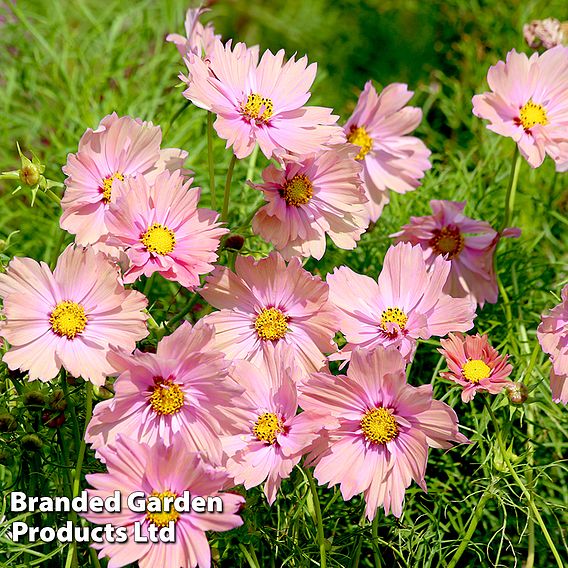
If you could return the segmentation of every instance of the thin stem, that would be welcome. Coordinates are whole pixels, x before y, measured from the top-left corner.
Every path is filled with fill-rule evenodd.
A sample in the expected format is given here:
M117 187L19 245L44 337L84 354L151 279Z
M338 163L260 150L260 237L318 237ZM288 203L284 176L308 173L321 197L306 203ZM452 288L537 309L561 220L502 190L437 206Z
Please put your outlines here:
M64 397L66 401L72 418L73 426L73 430L74 440L77 448L79 447L81 442L81 436L76 413L74 405L69 395L66 374L65 369L61 369L61 379L62 389L64 393Z
M182 320L191 310L199 298L199 296L196 292L189 301L184 309L177 314L170 320L169 320L165 326L170 327L175 324Z
M93 563L94 568L101 568L101 566L98 558L97 553L93 548L89 547L89 551L91 559L92 565Z
M522 158L520 154L517 146L515 146L515 151L513 156L513 160L505 202L505 214L502 226L501 231L509 226L512 219L519 175Z
M251 568L260 568L260 567L257 560L255 563L255 560L244 545L241 543L239 543L239 547L241 551L245 557L248 563Z
M81 473L86 449L85 434L92 415L93 397L92 384L89 380L86 384L86 401L85 406L86 410L85 423L85 430L81 442L75 470L75 473L73 489L73 496L75 497L79 495L80 484L81 480Z
M208 111L207 120L207 136L208 158L209 179L210 185L210 191L211 207L214 211L216 208L215 180L214 169L213 142L213 113L210 111Z
M55 203L60 206L61 202L61 198L50 189L47 189L45 192L51 200Z
M373 551L373 555L375 563L375 568L381 568L382 564L379 553L378 546L378 520L379 516L377 510L374 517L372 521L371 530L372 535Z
M224 195L223 206L221 216L221 221L226 221L228 217L229 204L231 183L232 181L233 172L237 159L236 155L233 154L228 168L225 186Z
M323 523L319 498L314 478L309 468L305 468L305 472L308 479L313 499L317 526L317 533L320 552L320 568L326 568L326 550Z
M500 451L510 473L527 500L529 507L532 512L534 517L538 523L551 550L559 568L563 568L564 564L553 542L545 524L536 505L531 497L531 494L513 467L508 455L507 450L501 436L500 430L500 426L490 405L486 398L482 398L493 423L498 444Z
M66 237L66 232L61 230L59 237L55 246L52 252L52 257L50 260L50 268L53 270L55 267L63 245Z

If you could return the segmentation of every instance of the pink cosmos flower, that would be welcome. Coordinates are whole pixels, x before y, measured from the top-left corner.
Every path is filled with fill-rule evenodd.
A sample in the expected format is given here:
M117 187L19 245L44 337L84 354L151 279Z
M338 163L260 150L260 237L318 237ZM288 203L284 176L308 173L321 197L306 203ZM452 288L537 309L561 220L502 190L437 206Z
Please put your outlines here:
M137 291L124 289L116 267L101 254L89 248L83 249L70 246L62 254L53 273L44 262L39 263L29 258L13 258L5 274L0 274L0 295L4 301L3 311L6 318L0 330L0 335L12 345L2 360L13 370L29 371L29 379L47 381L55 377L62 365L72 376L81 376L97 385L104 385L105 377L114 371L106 358L110 345L118 345L128 351L133 351L136 342L148 334L145 323L147 316L143 311L147 304L146 298Z
M217 212L197 207L200 194L200 188L190 189L192 178L184 184L184 179L179 171L172 174L166 171L160 174L151 186L142 176L126 181L116 202L111 205L107 213L106 223L111 235L107 242L124 247L130 260L130 267L123 277L126 283L132 283L143 274L147 276L159 271L165 278L178 282L191 290L199 285L199 276L210 272L218 257L216 253L222 235L228 232L217 223L219 216Z
M486 221L477 221L463 215L466 202L456 202L441 200L431 200L430 205L434 215L419 217L411 217L409 224L403 226L400 231L389 236L396 238L396 242L409 242L414 245L419 244L422 248L427 265L431 266L437 256L442 256L452 263L449 277L443 291L455 297L469 297L483 308L484 302L495 303L498 297L498 289L493 260L494 254L500 235ZM520 229L510 228L504 230L501 236L508 237L520 237Z
M188 87L183 95L196 105L218 114L214 125L218 135L227 141L227 148L231 146L237 158L243 158L249 155L257 142L268 159L274 154L292 153L300 155L318 151L326 143L344 141L339 128L334 126L338 117L331 114L330 108L304 106L310 96L309 89L315 79L316 63L307 66L307 58L303 57L297 61L293 57L284 64L284 50L274 54L267 50L258 63L258 50L248 49L241 42L232 49L230 41L225 46L218 40L214 43L210 64L206 63L192 53L185 59L189 70Z
M470 402L478 391L486 391L492 394L497 394L512 382L508 378L513 368L507 361L508 355L501 356L489 343L486 335L474 335L476 336L449 333L448 339L440 341L442 348L437 350L445 357L449 372L442 372L440 376L455 382L464 387L461 396L463 402Z
M267 342L283 342L292 346L298 363L306 373L321 369L326 361L324 353L337 350L333 337L338 328L336 315L328 302L328 285L318 277L303 269L299 259L295 256L287 266L280 254L273 252L268 257L257 261L250 257L237 256L234 272L219 266L208 278L200 293L210 304L220 310L205 317L206 322L214 326L216 331L216 345L230 359L246 359L259 366L263 359L263 345Z
M547 18L542 20L534 20L523 26L523 34L528 46L534 49L544 48L549 49L568 42L568 25L554 18Z
M547 314L543 314L541 323L538 328L537 335L540 344L544 352L549 355L552 363L551 375L550 379L553 399L556 402L568 403L568 284L562 289L562 301Z
M361 185L360 166L354 159L354 153L348 144L307 156L299 161L284 161L284 170L270 164L263 172L263 184L249 184L263 192L268 203L255 214L252 225L254 232L275 246L287 260L294 256L322 258L326 248L326 233L339 248L353 249L368 225L365 209L366 198Z
M339 483L343 499L348 500L358 493L364 493L367 519L373 519L379 506L383 506L386 515L391 511L397 517L401 517L405 491L413 479L426 491L425 473L429 447L450 448L453 442L465 442L469 441L458 430L458 420L454 411L446 404L432 399L432 384L412 387L406 383L405 362L397 349L379 346L374 350L355 349L346 375L334 376L327 372L314 373L301 387L300 404L305 411L329 415L338 420L337 428L328 430L328 446L317 459L314 474L320 484L334 485Z
M166 37L166 41L174 43L182 57L186 56L190 52L194 53L198 57L202 59L206 57L210 56L215 40L220 40L221 36L215 33L213 25L209 23L204 26L199 20L202 15L210 10L201 6L198 8L192 9L188 9L186 13L185 24L186 37L178 34L170 34Z
M408 134L417 128L422 118L422 111L417 107L404 107L413 94L405 84L395 83L387 86L379 96L371 81L368 81L351 116L343 127L348 141L361 148L356 158L362 162L364 186L369 201L366 205L369 221L376 222L380 216L384 207L389 201L388 189L403 194L417 188L426 170L431 168L429 157L431 153L421 140Z
M472 328L475 315L475 305L467 298L454 298L443 291L451 269L451 263L440 256L435 257L429 268L424 258L420 246L413 246L407 243L400 243L389 248L385 256L383 268L377 282L368 276L358 274L345 266L337 268L327 278L330 291L330 301L337 309L340 328L349 343L336 355L332 355L329 359L346 359L355 346L371 348L380 345L396 345L407 361L412 359L416 346L416 339L427 339L433 336L442 336L451 331L466 331Z
M236 433L237 429L228 413L229 408L233 413L248 406L240 396L243 390L228 377L228 362L220 351L214 349L214 329L201 323L193 327L186 321L171 335L163 338L159 343L155 354L137 351L132 355L114 349L109 355L109 360L119 374L114 386L115 398L101 402L96 406L84 439L99 453L103 447L114 442L119 434L125 435L153 446L160 440L167 446L171 446L175 435L180 435L191 449L205 452L214 463L221 463L223 455L220 435Z
M242 430L240 434L227 438L224 443L228 453L233 456L227 462L226 467L236 484L244 484L246 490L265 482L264 492L270 505L274 502L282 480L289 477L292 470L298 463L308 447L317 436L321 426L306 412L297 413L298 408L296 383L302 379L302 372L294 361L294 352L286 345L280 342L275 349L269 343L266 348L267 354L264 362L259 369L246 361L236 361L231 375L236 382L244 388L244 396L248 401L252 409L241 423Z
M558 171L564 171L568 166L568 47L557 46L541 54L535 53L529 58L524 54L512 50L507 55L506 63L500 61L489 69L487 80L491 91L473 97L473 112L476 116L491 121L487 128L501 135L513 138L522 154L533 168L540 166L547 153L556 163Z
M160 127L128 116L119 117L114 113L103 118L97 130L87 129L80 140L77 154L68 154L67 163L62 169L67 176L65 192L61 201L63 212L60 221L60 227L76 236L76 241L83 245L95 243L108 233L106 219L110 203L116 201L119 190L115 181L122 180L142 174L151 184L159 173L165 170L173 171L182 167L188 152L173 148L160 150L162 135Z
M88 474L85 479L95 488L88 490L89 498L98 497L105 499L118 490L121 496L121 512L83 513L84 517L94 524L110 524L114 527L125 527L128 535L128 540L122 543L109 541L93 544L93 548L100 549L99 558L109 557L108 568L118 568L137 562L140 568L174 567L179 568L211 568L211 555L205 532L210 530L221 532L240 526L243 522L238 513L245 500L242 496L230 493L219 493L227 484L228 478L227 474L208 465L198 453L188 451L180 438L176 438L175 444L167 447L161 443L151 446L120 436L113 445L101 448L101 453L107 466L108 473ZM220 497L223 504L223 511L198 513L194 511L180 512L164 504L165 499L184 495L184 491L189 491L191 499L198 497ZM160 528L169 526L174 522L175 542L149 542L143 543L134 541L134 524L139 523L141 534L148 538L150 525ZM134 513L127 505L127 497L135 492L141 492L147 497L159 497L165 510L159 512L148 511Z

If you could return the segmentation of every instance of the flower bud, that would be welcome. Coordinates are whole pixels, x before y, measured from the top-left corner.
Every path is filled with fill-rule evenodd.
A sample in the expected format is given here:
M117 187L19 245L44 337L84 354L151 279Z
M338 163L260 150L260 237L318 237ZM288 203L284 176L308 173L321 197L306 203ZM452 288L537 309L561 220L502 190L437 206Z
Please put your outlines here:
M40 391L35 390L31 390L26 392L23 396L23 403L30 411L34 411L39 410L45 406L46 402L46 396Z
M45 411L42 416L42 421L47 427L56 429L61 427L65 421L66 418L64 413L62 412Z
M507 395L509 399L512 404L520 405L526 401L528 397L528 390L525 384L521 382L510 382L506 387Z
M50 402L50 406L53 410L61 412L67 408L67 401L65 398L64 393L62 389L57 389L53 391L52 396Z
M20 443L23 450L31 452L36 452L42 449L43 443L37 434L27 434L22 437Z
M32 187L36 186L39 183L41 175L39 168L35 164L31 163L30 164L22 167L19 171L19 178L22 184Z
M17 424L16 420L13 415L7 412L0 413L0 432L12 432L17 428Z
M244 244L245 240L243 236L236 234L230 234L225 241L225 248L238 251L241 250Z
M99 386L93 385L93 394L97 400L108 400L114 396L114 387L111 381L107 380L103 386Z

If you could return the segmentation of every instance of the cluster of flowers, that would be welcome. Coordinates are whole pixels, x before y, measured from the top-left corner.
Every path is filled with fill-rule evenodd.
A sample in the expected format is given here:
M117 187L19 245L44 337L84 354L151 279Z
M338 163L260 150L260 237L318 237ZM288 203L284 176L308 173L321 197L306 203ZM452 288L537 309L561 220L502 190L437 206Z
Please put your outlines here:
M60 226L76 236L76 243L62 253L54 270L29 258L14 258L0 280L4 318L0 332L10 346L3 359L9 367L27 372L30 379L51 380L63 369L101 386L107 376L116 376L114 398L97 404L85 437L109 472L87 476L95 494L108 497L117 487L125 494L141 490L164 499L188 490L194 495L210 496L243 483L245 490L263 483L267 502L274 503L281 482L304 457L320 484L339 485L344 499L363 493L369 520L380 506L400 517L406 489L414 479L424 490L428 448L445 448L468 439L459 432L457 415L447 404L433 399L431 385L409 386L405 366L413 359L418 340L449 335L440 348L450 369L443 375L463 386L462 399L469 402L478 391L501 392L513 367L482 336L463 335L473 327L477 307L498 301L494 254L501 237L519 237L517 228L495 231L489 223L464 216L465 202L431 201L432 215L413 218L394 235L377 282L342 265L324 280L303 269L301 257L323 257L327 234L339 248L352 249L370 223L378 220L392 190L401 194L416 188L430 164L428 148L411 133L421 121L421 109L405 106L412 94L404 84L392 84L379 93L367 82L352 116L342 128L330 109L306 106L317 67L305 58L284 60L284 54L220 42L211 25L200 24L201 9L188 11L185 36L171 35L187 66L185 98L216 115L215 130L240 159L250 154L257 143L265 156L278 162L262 171L263 183L250 185L264 194L267 203L253 217L253 230L277 249L264 259L238 256L234 271L215 264L224 229L216 212L198 207L200 189L192 186L191 172L182 169L186 151L161 148L161 129L151 123L114 114L105 117L96 130L87 130L63 170L67 177ZM514 51L489 71L490 92L474 97L474 113L491 121L490 129L514 139L531 166L538 166L549 153L560 171L568 169L568 48L558 47L530 58ZM134 521L161 526L176 522L177 543L95 544L114 568L138 560L141 566L210 566L210 553L204 530L228 530L242 523L238 513L244 497L224 492L224 513L156 513L88 514L90 521L131 527ZM155 272L194 291L217 309L193 326L186 322L160 341L155 354L135 350L136 342L148 336L145 296L126 285ZM568 289L563 290L564 303L543 320L538 336L554 364L552 383L555 399L568 401ZM327 361L349 363L346 375L332 375ZM333 339L340 330L348 343L340 350ZM199 276L209 275L202 287Z

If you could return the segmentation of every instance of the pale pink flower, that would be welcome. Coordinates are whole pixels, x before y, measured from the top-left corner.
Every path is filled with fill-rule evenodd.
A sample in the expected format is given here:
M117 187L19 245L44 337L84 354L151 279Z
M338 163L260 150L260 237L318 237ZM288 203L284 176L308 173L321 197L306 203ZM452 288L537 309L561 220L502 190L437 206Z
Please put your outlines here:
M529 58L523 53L517 53L514 49L508 53L505 63L500 61L489 69L487 79L491 91L473 97L473 114L490 122L487 128L501 135L513 138L522 154L533 168L540 166L547 154L556 162L557 170L562 171L568 167L568 47L558 46L541 54L535 53Z
M469 297L483 308L484 302L495 303L498 297L498 289L493 260L496 246L499 240L499 233L493 229L489 223L472 219L463 214L466 202L456 202L441 200L430 200L430 206L434 215L410 218L410 223L403 226L399 232L389 235L396 238L396 242L409 242L414 245L419 244L422 248L427 265L431 266L437 256L442 256L451 262L451 270L443 291L455 297ZM508 237L518 237L521 230L510 228L504 230L501 236Z
M200 323L193 327L186 321L171 335L163 338L159 343L155 354L136 351L133 355L117 350L111 351L107 357L119 375L114 385L115 398L101 402L96 406L84 439L99 453L101 448L114 442L119 433L153 446L160 440L167 446L171 446L174 435L179 434L191 449L205 452L212 461L221 464L223 456L220 435L236 433L237 429L228 411L238 414L238 409L247 408L247 404L240 396L243 390L228 377L229 363L214 346L214 331L212 327Z
M397 349L379 346L374 350L355 349L346 375L335 376L327 372L314 373L301 387L299 403L305 411L329 415L339 421L337 427L325 430L327 446L316 460L314 475L320 484L334 485L339 483L343 498L347 500L363 492L366 503L366 515L369 520L374 518L378 507L382 505L386 514L391 512L397 517L401 517L405 491L414 479L426 492L425 473L429 447L450 448L453 442L467 442L467 438L458 432L458 417L449 406L432 398L432 385L410 386L406 381L404 360Z
M385 205L389 202L389 190L404 194L417 188L426 170L431 168L429 157L431 153L421 140L409 134L416 129L422 118L422 110L416 107L404 107L413 94L405 84L395 83L387 86L379 95L369 80L360 96L353 113L343 128L348 140L360 148L357 158L362 161L364 187L369 200L366 206L369 219L374 223L379 218Z
M68 154L66 165L62 168L67 177L65 181L66 189L61 202L63 213L60 220L60 227L76 236L76 241L83 245L96 243L108 233L106 221L109 204L116 200L119 189L116 180L124 180L139 174L144 175L150 184L159 173L165 170L173 171L182 167L188 152L173 148L160 150L162 135L160 127L128 116L120 117L114 113L102 119L97 130L87 129L80 140L77 154Z
M443 291L451 269L451 263L440 256L436 256L430 267L426 263L420 246L413 246L407 243L401 243L390 247L385 256L383 268L377 282L368 276L358 274L344 266L335 269L327 278L330 301L337 309L338 323L348 342L341 352L329 358L346 359L355 346L371 348L377 345L396 345L408 361L412 359L416 346L417 339L428 339L432 336L443 336L452 331L466 331L472 328L475 315L475 304L468 298L454 298Z
M227 142L227 148L231 146L237 158L243 158L249 155L257 142L268 159L274 154L306 154L320 150L326 143L344 141L340 129L335 126L337 119L329 108L304 106L310 96L309 89L315 79L316 63L307 66L307 58L303 57L297 61L293 57L285 63L283 49L276 54L266 51L258 62L258 50L250 49L240 42L232 49L230 41L224 46L218 39L214 44L210 64L206 63L192 53L185 59L189 70L188 87L183 95L196 105L218 115L214 125L218 135Z
M562 289L562 301L547 314L542 314L542 320L537 330L537 336L540 344L544 352L550 355L552 366L550 379L553 399L556 402L568 403L568 284Z
M186 37L179 34L170 34L166 37L166 41L174 43L182 57L186 56L190 52L194 53L198 57L202 59L210 56L215 40L219 40L221 36L216 34L212 23L209 23L204 26L199 20L202 15L210 10L201 6L198 8L192 9L188 9L186 13L185 24Z
M293 256L322 258L326 248L326 233L338 248L353 249L368 225L365 204L367 200L361 186L360 165L353 159L355 155L350 145L345 144L303 158L299 161L284 160L282 170L271 164L262 173L264 183L249 185L263 192L268 204L262 207L254 216L252 224L253 231L269 242L288 260Z
M150 186L142 175L124 182L120 197L110 207L106 216L106 222L111 235L107 242L125 248L130 261L130 267L124 275L124 282L132 283L143 274L148 277L156 271L169 280L176 281L191 290L199 285L199 276L210 272L218 257L216 253L222 235L229 232L217 222L219 216L217 212L203 208L197 208L200 195L200 188L190 188L191 179L186 182L179 171L171 174L167 171L161 173Z
M113 495L117 489L121 497L121 512L82 513L83 517L96 524L109 524L116 528L125 526L128 537L126 542L112 542L94 543L93 548L99 549L99 558L109 557L108 568L119 568L135 562L141 568L167 567L172 568L211 568L211 554L205 531L223 532L241 526L243 522L238 513L245 501L242 496L231 493L219 493L228 485L228 477L226 473L207 464L199 454L188 450L180 438L176 438L175 443L168 447L159 442L153 447L125 437L119 436L113 445L104 447L100 451L106 464L108 473L87 474L86 479L93 488L88 490L89 498L98 497L104 499ZM164 505L164 499L183 495L189 490L191 499L198 497L221 497L224 510L213 512L177 511L173 507L158 513L150 511L134 512L127 506L127 497L135 492L142 492L147 497L159 497ZM174 522L175 542L167 543L161 541L141 543L134 540L134 524L139 523L141 534L148 538L148 526L167 527Z
M62 254L53 273L44 262L39 263L29 258L13 258L5 274L0 274L0 294L4 302L3 312L6 318L0 329L0 333L12 346L2 359L13 370L29 371L29 379L49 380L54 378L62 366L72 375L102 385L107 375L112 374L113 370L106 357L110 345L120 346L127 351L133 351L136 342L148 334L145 323L148 316L143 311L147 304L146 297L134 290L126 290L119 278L117 267L106 259L104 255L89 248L83 249L70 246Z
M568 37L562 23L558 20L554 18L548 18L541 20L534 20L523 26L523 33L526 43L533 49L538 49L540 48L549 49L568 42Z
M513 368L507 361L508 355L499 355L498 351L489 344L487 336L478 334L474 336L450 333L448 338L440 341L442 348L438 350L445 358L449 371L440 373L442 377L455 382L463 387L461 397L463 402L470 402L478 391L485 391L496 395L512 382L508 378Z
M269 344L266 348L265 360L259 368L246 361L236 361L231 374L234 380L244 388L244 396L252 408L240 425L242 430L239 434L225 439L224 444L231 456L226 463L227 470L237 484L243 484L246 490L265 482L264 492L269 504L274 502L282 480L289 477L293 468L297 465L311 443L318 435L321 425L315 425L315 419L305 412L297 413L298 407L296 383L303 378L302 370L294 363L294 354L290 347L280 342L275 349Z
M311 274L303 268L298 258L294 256L287 266L280 254L273 252L268 257L257 261L251 257L238 256L235 265L235 273L224 267L218 267L208 278L200 294L213 306L221 310L206 316L206 322L214 326L216 331L216 345L231 359L246 359L259 366L263 358L263 343L268 342L283 342L292 346L299 365L308 373L322 368L326 360L324 354L337 350L333 337L338 328L336 315L328 302L328 285L317 276Z

